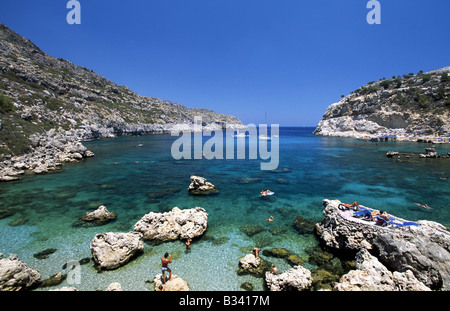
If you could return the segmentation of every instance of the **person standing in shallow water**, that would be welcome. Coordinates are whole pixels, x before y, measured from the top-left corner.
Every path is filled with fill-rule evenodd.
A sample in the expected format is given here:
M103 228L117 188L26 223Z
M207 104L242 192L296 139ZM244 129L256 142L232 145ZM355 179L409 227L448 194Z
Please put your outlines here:
M172 277L172 273L171 270L168 266L169 263L172 263L172 259L170 254L166 252L164 256L164 257L161 258L162 270L161 268L162 274L164 285L166 282L165 275L165 271L168 271L169 273L169 279L170 281Z
M191 249L191 244L192 240L191 238L187 238L189 239L185 242L186 248L186 252L189 252Z

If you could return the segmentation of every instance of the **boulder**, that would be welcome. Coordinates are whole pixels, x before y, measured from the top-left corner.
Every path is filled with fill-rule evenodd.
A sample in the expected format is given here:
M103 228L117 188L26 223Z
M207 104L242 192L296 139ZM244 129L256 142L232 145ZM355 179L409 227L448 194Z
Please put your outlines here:
M120 283L116 282L110 284L109 285L105 291L123 291L123 290Z
M252 274L258 277L263 277L265 272L271 269L271 267L269 263L260 257L256 257L253 253L249 254L248 254L239 260L239 267L238 273L239 275L248 274Z
M218 191L218 189L211 183L206 181L206 178L201 177L192 175L190 178L191 182L188 188L189 193L195 195L205 195L215 193L219 192Z
M299 265L300 266L295 266L291 269L284 272L276 275L269 271L265 272L265 279L267 287L271 291L299 291L308 290L311 286L313 281L311 276L311 272L307 269Z
M167 241L179 239L195 238L200 236L207 230L207 217L208 215L205 209L198 207L191 209L180 210L178 207L174 207L170 212L160 213L151 212L143 216L134 226L134 231L143 233L143 238L148 240Z
M103 225L116 218L117 214L108 211L106 207L104 205L100 205L95 211L86 213L83 217L82 217L73 225L76 226L83 226L81 227L92 226Z
M352 270L348 273L342 276L339 281L334 287L334 290L339 291L429 291L431 290L418 280L410 270L401 273L399 272L390 272L385 266L379 262L377 258L371 255L368 250L363 249L356 254L356 270Z
M388 151L386 154L387 158L388 157L398 156L399 154L399 152L397 151Z
M36 270L30 268L23 262L19 260L16 254L12 254L7 258L3 258L3 254L0 253L0 291L17 291L31 288L36 285L40 284L41 277L40 273Z
M417 221L418 226L406 226L402 227L395 225L385 227L377 225L370 221L358 220L351 216L352 212L341 212L338 207L341 202L337 200L330 200L324 199L324 220L316 225L316 233L323 245L335 250L357 253L362 248L373 250L373 254L390 270L400 272L411 271L417 279L431 289L450 290L450 268L448 264L450 260L450 232L442 225L436 222L421 220ZM402 223L402 219L394 216L397 222Z
M142 234L137 232L119 233L108 232L108 233L98 233L90 243L90 247L94 261L98 264L99 268L108 270L115 269L125 264L135 256L142 252L144 247L142 239Z
M323 211L324 219L315 225L315 231L317 236L324 245L329 248L344 251L350 251L355 253L360 250L358 249L365 248L371 249L373 240L377 235L388 230L388 228L379 226L370 225L364 222L353 221L345 217L340 211L338 207L342 202L338 200L330 200L326 199L322 201L325 208Z
M166 282L165 284L163 283L162 274L159 274L155 276L154 281L154 290L157 291L189 291L189 286L187 282L176 275L172 275L172 279L170 280L169 281L169 277L166 273Z
M378 253L378 258L391 269L401 272L411 270L420 281L432 289L450 290L450 267L447 262L450 262L450 233L443 225L430 221L421 220L418 227L411 227L407 230L398 230L384 233L379 235L374 239L373 244Z
M419 154L419 157L422 158L439 158L440 156L436 151L434 148L425 148L425 154Z

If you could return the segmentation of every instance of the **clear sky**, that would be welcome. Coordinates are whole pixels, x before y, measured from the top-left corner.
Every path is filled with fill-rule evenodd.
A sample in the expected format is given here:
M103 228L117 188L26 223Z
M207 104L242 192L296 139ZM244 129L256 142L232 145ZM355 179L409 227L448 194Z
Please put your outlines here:
M76 64L93 70L120 85L125 85L140 95L156 97L182 104L188 107L206 108L239 117L244 123L265 123L265 111L269 117L269 123L290 126L316 126L328 106L368 82L395 75L428 71L450 65L450 0L381 0L381 25L369 25L366 20L368 0L170 0L81 0L81 25L69 25L66 20L67 0L0 0L0 22L32 41L49 55L66 59Z

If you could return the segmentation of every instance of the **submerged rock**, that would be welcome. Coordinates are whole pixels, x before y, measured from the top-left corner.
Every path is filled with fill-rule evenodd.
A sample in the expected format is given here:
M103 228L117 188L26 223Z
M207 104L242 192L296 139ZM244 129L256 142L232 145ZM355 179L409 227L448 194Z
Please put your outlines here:
M189 193L195 195L205 195L219 192L215 185L211 183L206 181L206 178L192 175L190 178L191 182L188 188Z
M16 254L12 254L7 258L3 258L3 254L0 253L0 291L17 291L31 288L39 284L41 277L40 273L36 270L29 267L23 262L19 260Z
M311 271L311 274L313 281L312 285L311 290L333 290L333 289L335 285L339 280L341 278L337 275L327 270L321 269L316 269Z
M262 255L267 256L278 258L282 258L286 260L286 262L292 266L303 265L304 261L299 255L292 252L284 248L271 248L273 249L269 249L263 250Z
M62 283L67 277L67 275L60 272L56 274L49 277L50 278L45 279L41 282L40 287L47 287L56 286Z
M287 258L290 254L290 252L284 248L271 248L273 249L263 250L263 255L268 256L270 256L278 258Z
M259 225L245 224L240 227L240 230L246 234L247 236L251 237L256 234L257 234L266 230L265 228Z
M158 199L172 196L172 195L181 191L181 188L169 188L167 189L159 190L155 190L147 191L147 197L150 199Z
M32 256L38 259L46 259L52 254L58 250L56 249L50 248L37 253Z
M167 241L179 239L195 238L200 236L207 230L207 219L208 215L205 209L198 207L191 209L180 210L178 207L174 207L170 212L160 213L151 212L143 216L134 226L134 230L143 234L143 238L148 240Z
M14 226L12 227L19 226L26 224L29 220L28 218L24 217L19 217L15 219L8 223L9 226Z
M108 270L115 269L125 264L135 256L142 252L144 247L142 239L142 234L137 232L119 233L108 232L108 233L98 233L90 243L90 248L95 262L99 265L100 269L104 269Z
M314 232L315 224L311 221L300 216L297 216L295 220L294 221L294 228L301 234L311 234Z
M11 216L18 212L22 211L24 209L18 208L6 208L8 209L4 209L0 210L0 219L3 219Z
M248 282L245 282L241 284L240 287L241 288L247 291L253 291L254 288L252 283Z

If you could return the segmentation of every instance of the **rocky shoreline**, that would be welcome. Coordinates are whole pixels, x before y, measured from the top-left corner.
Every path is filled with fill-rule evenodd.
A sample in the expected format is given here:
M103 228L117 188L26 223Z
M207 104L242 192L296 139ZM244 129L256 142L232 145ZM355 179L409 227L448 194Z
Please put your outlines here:
M323 248L347 258L353 257L355 263L337 278L322 270L311 271L304 267L303 259L283 248L262 250L263 254L253 251L239 260L237 274L251 274L263 278L267 291L305 291L330 289L336 291L448 291L450 283L450 232L442 225L433 221L420 220L415 223L394 216L396 222L387 226L380 226L374 222L355 217L353 210L343 209L340 201L324 199L323 221L315 224L315 234ZM133 231L127 233L119 232L97 233L90 243L92 258L99 270L113 270L125 265L136 257L144 254L144 239L161 243L175 239L199 238L203 235L207 227L206 211L202 208L181 210L175 207L168 213L149 213L136 223ZM39 271L30 268L12 253L7 259L0 255L0 290L14 291L19 290L31 290L38 287L53 287L60 284L68 275L60 272L48 279L42 281ZM163 285L161 274L156 274L153 280L144 281L152 283L155 291L189 291L189 280L184 280L175 275ZM271 257L285 258L293 268L275 273L269 261ZM96 211L86 215L103 218L103 214L111 214L103 206ZM107 290L122 290L121 285L117 283L111 283ZM243 284L243 289L252 290L252 284ZM321 287L322 282L330 283L332 287ZM77 290L76 288L64 287L57 290ZM330 258L325 255L324 259L315 259L329 262Z
M40 174L58 170L64 163L73 162L77 162L86 158L94 156L94 153L90 151L80 142L76 132L70 131L62 133L52 129L44 135L33 134L30 138L31 145L33 149L33 152L20 156L5 156L6 160L0 163L0 181L11 181L19 179L19 176L28 173Z
M450 72L450 67L446 67L425 73L421 71L415 75L411 73L406 75L394 77L390 79L383 78L377 81L372 81L347 95L342 95L339 101L328 106L321 120L314 131L315 135L323 136L344 137L377 141L385 141L389 140L432 143L433 144L450 143L450 101L449 97L450 87L450 80L447 76Z
M324 199L324 220L316 225L316 234L324 246L335 251L355 254L364 249L368 251L390 270L405 273L411 271L415 278L429 288L435 290L450 290L450 267L448 263L450 259L450 232L442 225L433 221L420 220L415 223L419 225L403 226L394 225L386 227L377 225L351 216L353 212L344 212L339 209L340 201ZM405 223L406 221L395 216L396 221Z
M26 173L40 174L56 170L66 162L75 162L94 155L82 145L83 141L129 135L159 134L191 130L197 130L194 124L196 118L201 118L203 132L227 128L239 130L247 128L234 116L217 113L208 109L188 108L180 104L158 98L140 96L124 86L120 86L91 70L74 64L67 60L49 56L33 43L0 23L0 181L11 181Z
M81 129L66 130L60 129L59 130L51 129L43 134L34 134L30 136L30 146L34 151L20 156L4 155L5 160L0 163L0 182L4 182L18 180L21 175L28 174L41 174L59 170L62 165L71 162L78 162L84 159L94 156L94 153L86 148L81 142L94 139L113 138L118 136L135 135L168 134L174 131L197 131L193 124L186 123L182 124L173 124L159 125L137 126L133 129L117 131L117 129L92 127ZM206 131L223 130L222 125L214 123L202 127L202 131ZM241 124L227 124L227 129L241 130L246 127Z

